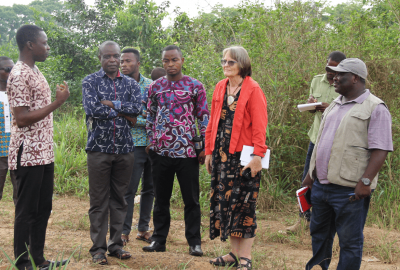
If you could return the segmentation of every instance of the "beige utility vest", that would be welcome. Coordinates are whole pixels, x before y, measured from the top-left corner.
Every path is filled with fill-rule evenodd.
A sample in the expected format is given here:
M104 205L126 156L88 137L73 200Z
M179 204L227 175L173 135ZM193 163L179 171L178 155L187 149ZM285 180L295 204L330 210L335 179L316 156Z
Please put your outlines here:
M350 187L355 187L364 173L369 163L371 152L368 148L368 129L371 115L377 105L385 102L372 94L370 94L362 104L356 103L345 115L341 121L336 131L332 146L330 158L328 166L328 181L333 184ZM336 104L333 101L328 108L324 112L313 153L311 159L309 172L312 179L314 179L316 166L316 157L319 141L325 125L326 120L328 115ZM372 179L371 188L375 189L377 184L378 174Z

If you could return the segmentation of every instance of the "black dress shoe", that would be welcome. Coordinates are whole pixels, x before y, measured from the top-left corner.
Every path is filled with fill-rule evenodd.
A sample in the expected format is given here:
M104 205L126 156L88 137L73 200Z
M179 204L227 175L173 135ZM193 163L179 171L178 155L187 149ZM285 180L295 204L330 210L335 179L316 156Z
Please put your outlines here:
M189 249L189 254L193 256L203 256L203 251L202 253L201 245L196 245L194 246L190 246Z
M142 248L144 250L142 251L149 252L165 252L166 250L166 246L159 243L155 241L154 241L149 245L151 246L146 246Z

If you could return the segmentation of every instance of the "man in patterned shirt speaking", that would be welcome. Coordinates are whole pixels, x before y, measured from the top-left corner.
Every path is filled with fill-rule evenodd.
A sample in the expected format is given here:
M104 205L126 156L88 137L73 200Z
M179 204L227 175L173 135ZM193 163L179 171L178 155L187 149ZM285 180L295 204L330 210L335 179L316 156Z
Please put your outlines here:
M90 227L90 233L93 244L90 250L94 262L103 265L108 263L104 252L109 251L109 256L114 256L124 260L132 256L122 249L123 245L121 238L123 224L127 211L127 204L124 196L130 182L134 160L134 145L130 129L136 122L136 117L139 113L141 108L141 89L135 80L119 72L120 60L120 48L118 44L112 41L106 41L100 45L98 56L102 66L101 70L86 77L82 83L82 95L88 131L88 138L86 147L89 178L89 185L90 207L89 211ZM108 217L110 212L110 237L107 245Z
M14 255L17 260L16 265L18 269L32 269L31 260L35 263L37 269L51 269L67 262L52 262L44 259L44 251L46 231L49 217L51 213L54 181L53 121L52 112L61 106L69 96L69 89L65 81L63 85L57 85L55 101L51 102L51 90L46 79L35 64L37 62L44 62L49 54L50 48L47 42L47 35L42 29L34 25L24 25L18 29L16 36L19 52L19 60L12 69L7 84L7 93L13 118L12 120L8 164L12 174L15 174L18 186L18 196L15 211L14 236ZM29 255L26 249L29 245Z
M154 190L156 199L153 214L154 231L151 245L143 248L144 251L152 252L156 251L161 252L165 251L165 246L170 224L170 200L176 173L184 203L185 235L189 245L189 255L202 256L200 228L201 216L199 201L199 163L204 164L204 149L197 158L193 141L196 131L196 118L199 127L201 136L205 138L205 132L209 119L209 113L205 90L203 86L198 80L182 74L182 65L184 61L181 50L177 46L171 45L163 49L162 60L167 76L159 79L150 86L148 96L146 129L151 144L147 147L152 163Z

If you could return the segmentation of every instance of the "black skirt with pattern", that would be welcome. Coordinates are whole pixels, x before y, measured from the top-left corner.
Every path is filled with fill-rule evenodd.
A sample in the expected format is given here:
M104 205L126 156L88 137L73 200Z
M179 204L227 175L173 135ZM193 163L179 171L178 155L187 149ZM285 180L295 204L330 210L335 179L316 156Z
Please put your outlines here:
M260 171L255 177L248 180L241 176L243 167L240 164L240 156L241 152L229 153L229 147L233 121L237 103L240 94L240 90L235 100L229 107L227 103L227 95L225 95L219 123L215 147L212 156L212 163L213 165L211 179L210 204L210 238L214 239L220 235L221 241L225 241L230 236L242 238L251 238L255 236L257 228L256 217L256 204L259 191L261 174Z

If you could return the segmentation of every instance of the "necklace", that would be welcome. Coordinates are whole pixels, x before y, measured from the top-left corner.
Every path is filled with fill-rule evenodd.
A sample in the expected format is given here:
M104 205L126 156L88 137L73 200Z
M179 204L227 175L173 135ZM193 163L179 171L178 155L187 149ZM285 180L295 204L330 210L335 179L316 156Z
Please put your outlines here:
M236 88L233 92L234 93L230 94L228 92L227 101L228 106L230 106L234 101L236 96L235 92L240 88L243 82L243 79L242 81ZM229 83L229 91L231 87Z

